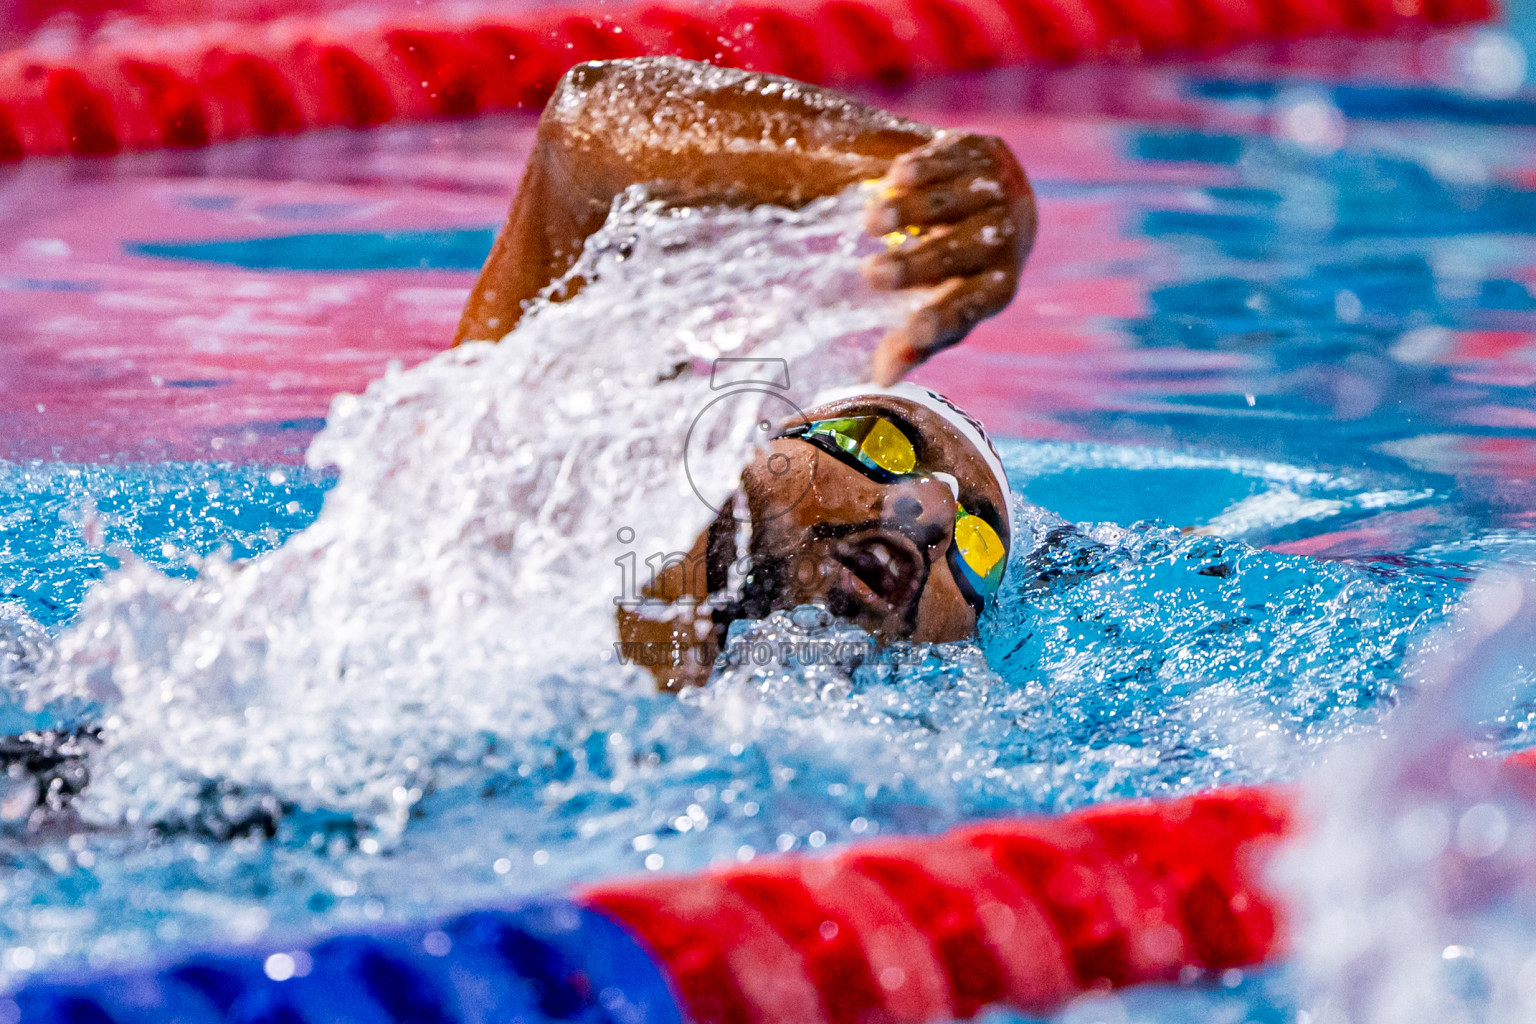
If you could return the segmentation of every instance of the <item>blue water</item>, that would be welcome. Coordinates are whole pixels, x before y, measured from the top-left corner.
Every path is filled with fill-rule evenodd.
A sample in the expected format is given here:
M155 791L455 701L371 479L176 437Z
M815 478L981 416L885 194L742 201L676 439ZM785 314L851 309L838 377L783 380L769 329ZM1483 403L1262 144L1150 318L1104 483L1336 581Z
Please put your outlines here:
M148 242L132 243L126 248L134 254L174 260L202 261L254 269L306 271L349 269L363 270L422 269L479 270L496 236L493 228L433 231L360 233L319 233L243 239L235 241L180 243Z
M1076 383L1090 398L1031 410L1054 429L1001 443L1013 483L1027 499L1005 600L985 621L979 648L936 648L909 662L844 665L820 691L793 673L745 673L690 699L574 688L553 698L561 714L509 750L492 727L475 782L423 794L398 838L327 807L285 806L214 780L187 815L138 829L0 827L0 939L8 978L34 963L103 964L158 955L199 942L285 936L411 918L617 873L693 869L779 850L818 850L883 832L936 830L978 816L1068 809L1099 801L1299 777L1344 738L1377 732L1414 687L1403 671L1479 572L1502 561L1536 564L1531 474L1536 468L1536 197L1531 178L1536 101L1427 88L1258 81L1200 71L1181 79L1184 94L1219 114L1321 94L1351 128L1342 146L1324 153L1258 132L1129 123L1112 128L1125 164L1110 183L1040 180L1044 212L1091 193L1112 205L1124 236L1153 244L1143 261L1085 253L1058 276L1128 279L1143 285L1144 312L1089 326L1108 345L1058 356L999 355L991 372ZM93 583L130 558L185 576L201 557L257 558L315 519L333 478L287 465L128 462L112 464L0 463L0 626L43 644L70 621ZM1061 1020L1296 1020L1300 1005L1281 969L1140 992L1067 1010ZM330 266L337 236L308 233L229 244L140 246L141 255L295 272ZM353 270L473 266L485 233L447 228L412 236L414 256L386 234L344 264ZM1485 728L1491 746L1528 747L1536 700L1519 691ZM733 699L764 710L750 730L729 725L720 708ZM1197 184L1147 183L1168 167L1198 171ZM44 723L13 705L0 709L6 727ZM168 382L217 393L222 377ZM778 636L778 620L751 628L746 637ZM110 712L72 707L71 720Z
M0 591L0 603L10 604L45 626L55 627L68 621L91 585L119 566L124 552L173 576L192 575L191 559L221 552L235 560L254 558L312 522L334 477L302 467L166 463L133 466L0 463Z

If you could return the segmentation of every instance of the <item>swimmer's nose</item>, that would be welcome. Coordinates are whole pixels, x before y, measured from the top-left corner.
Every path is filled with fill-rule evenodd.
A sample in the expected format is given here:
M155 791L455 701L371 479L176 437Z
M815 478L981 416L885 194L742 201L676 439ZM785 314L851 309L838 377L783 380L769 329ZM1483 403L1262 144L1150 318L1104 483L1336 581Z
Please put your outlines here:
M892 517L898 521L911 522L920 519L924 510L920 501L913 497L904 495L897 499L892 510Z
M955 516L954 498L947 487L936 480L915 481L893 488L882 504L882 518L924 547L935 545L947 535Z

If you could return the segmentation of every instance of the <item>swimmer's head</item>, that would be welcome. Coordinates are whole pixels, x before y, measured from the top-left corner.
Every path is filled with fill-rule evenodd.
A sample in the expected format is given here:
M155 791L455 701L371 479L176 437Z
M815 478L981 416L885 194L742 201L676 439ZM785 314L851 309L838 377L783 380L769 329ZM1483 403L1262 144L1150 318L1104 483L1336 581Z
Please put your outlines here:
M909 383L889 389L856 391L826 396L800 420L784 424L743 473L743 489L752 518L751 571L744 593L746 614L754 616L814 602L882 637L939 642L973 637L979 614L996 594L1008 557L1011 496L1000 461L980 426L942 397Z

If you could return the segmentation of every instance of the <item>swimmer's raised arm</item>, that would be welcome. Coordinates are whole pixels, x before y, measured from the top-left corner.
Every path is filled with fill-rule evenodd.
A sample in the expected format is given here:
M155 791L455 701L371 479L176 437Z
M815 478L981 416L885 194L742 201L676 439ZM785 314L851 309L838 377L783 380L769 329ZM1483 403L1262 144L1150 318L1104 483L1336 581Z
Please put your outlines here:
M1005 145L996 138L940 130L790 79L665 58L638 59L577 65L563 78L539 122L535 146L514 203L464 311L454 342L498 339L514 326L529 301L569 270L587 237L601 227L615 196L633 184L644 184L656 198L681 206L774 204L795 207L868 179L884 179L867 215L871 233L900 232L905 240L868 262L865 274L877 288L937 286L932 300L900 331L883 341L875 361L875 379L891 383L929 355L960 340L978 321L1002 309L1011 298L1035 233L1035 205L1026 177Z

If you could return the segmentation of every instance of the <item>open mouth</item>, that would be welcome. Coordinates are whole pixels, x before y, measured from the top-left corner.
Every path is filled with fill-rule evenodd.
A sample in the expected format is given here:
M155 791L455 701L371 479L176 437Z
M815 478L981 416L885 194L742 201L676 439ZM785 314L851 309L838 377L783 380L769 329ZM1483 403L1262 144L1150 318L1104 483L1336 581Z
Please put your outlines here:
M926 564L915 544L904 536L883 531L876 531L843 539L834 550L833 556L845 571L841 583L848 596L882 618L894 612L909 613L924 584Z

